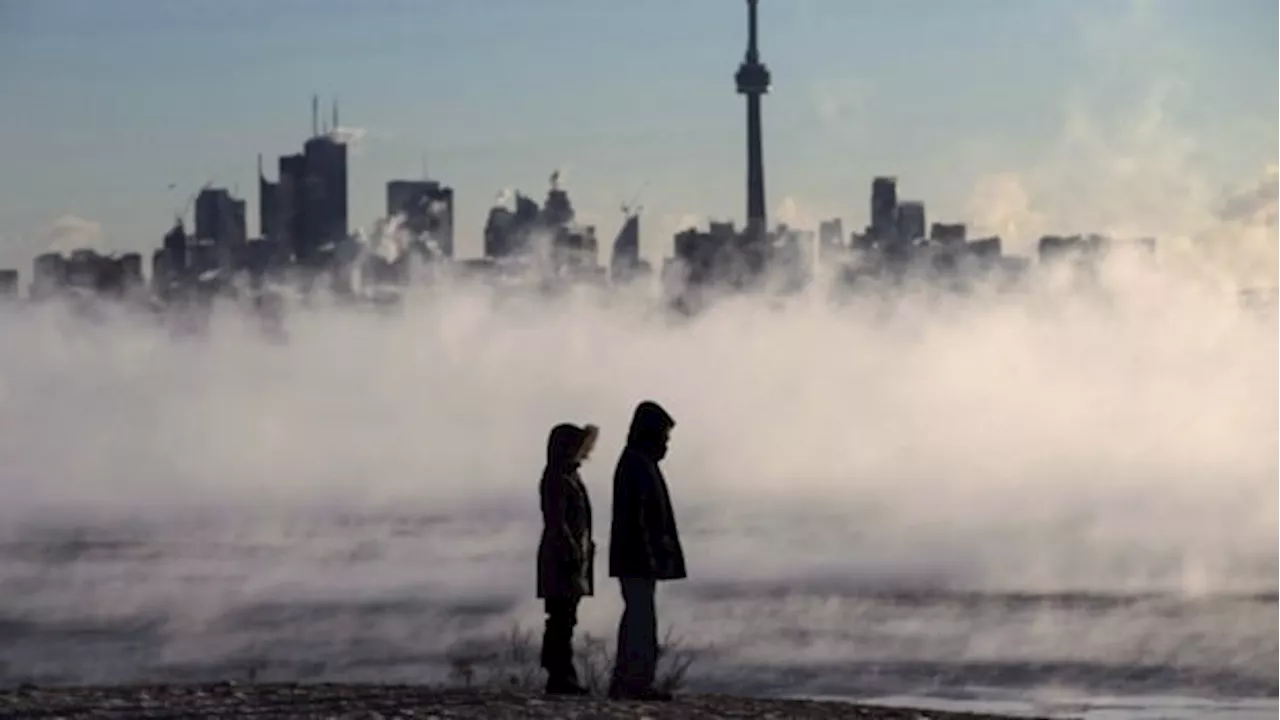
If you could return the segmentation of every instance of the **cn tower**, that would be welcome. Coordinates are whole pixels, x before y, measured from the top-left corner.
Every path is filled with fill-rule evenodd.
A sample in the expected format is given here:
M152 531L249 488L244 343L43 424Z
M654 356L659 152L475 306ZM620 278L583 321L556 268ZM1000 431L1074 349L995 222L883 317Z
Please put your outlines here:
M748 44L745 57L735 76L737 92L746 96L747 100L747 230L752 236L759 237L766 231L767 227L761 121L761 97L769 90L771 77L767 67L760 61L757 43L757 10L758 0L747 0L748 10Z

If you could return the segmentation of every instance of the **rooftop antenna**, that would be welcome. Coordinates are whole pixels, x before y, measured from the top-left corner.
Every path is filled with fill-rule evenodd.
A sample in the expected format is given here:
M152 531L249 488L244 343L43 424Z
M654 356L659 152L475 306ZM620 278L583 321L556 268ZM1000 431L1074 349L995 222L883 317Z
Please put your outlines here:
M262 154L258 152L257 157L257 172L259 179L263 179L263 163Z
M312 99L312 135L315 136L319 134L319 106L318 95L313 94Z
M340 128L339 121L338 101L336 97L332 100L332 126L331 130L335 132Z

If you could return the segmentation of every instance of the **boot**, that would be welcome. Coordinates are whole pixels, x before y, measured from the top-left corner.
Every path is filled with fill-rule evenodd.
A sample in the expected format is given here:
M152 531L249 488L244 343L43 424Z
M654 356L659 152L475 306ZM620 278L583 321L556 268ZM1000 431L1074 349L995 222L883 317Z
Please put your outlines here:
M557 658L557 662L548 667L548 678L545 691L548 695L565 695L580 696L589 694L589 689L580 684L571 657Z
M572 677L566 677L562 675L552 675L548 679L545 689L546 695L579 696L584 696L590 693L589 689L580 685L577 679Z

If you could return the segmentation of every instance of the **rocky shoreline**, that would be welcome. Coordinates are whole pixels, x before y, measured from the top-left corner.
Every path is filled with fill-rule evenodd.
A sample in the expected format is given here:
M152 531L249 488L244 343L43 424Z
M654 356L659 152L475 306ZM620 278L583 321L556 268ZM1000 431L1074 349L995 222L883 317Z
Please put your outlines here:
M443 689L422 685L307 684L242 684L228 682L204 685L149 685L86 687L24 687L0 691L0 718L54 718L107 720L153 720L161 718L251 718L255 719L312 718L370 719L415 718L442 720L513 720L517 718L583 720L609 720L734 718L748 720L830 720L836 718L860 718L867 720L997 720L989 716L862 706L836 702L751 698L719 695L686 695L671 703L612 702L602 698L549 699L537 694L461 689Z

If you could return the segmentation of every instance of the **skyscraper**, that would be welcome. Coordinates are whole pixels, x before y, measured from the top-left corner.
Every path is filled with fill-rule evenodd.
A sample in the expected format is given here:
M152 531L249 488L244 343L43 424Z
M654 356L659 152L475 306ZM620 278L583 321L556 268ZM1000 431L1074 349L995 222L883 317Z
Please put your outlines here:
M274 195L276 214L275 225L279 240L284 243L295 257L301 259L306 251L305 239L308 229L305 220L302 193L306 180L306 165L305 156L298 154L280 156L278 163L279 178Z
M300 264L311 264L322 261L323 255L319 250L327 245L340 243L348 238L348 193L347 148L336 132L320 132L317 113L318 102L313 98L313 137L307 140L302 153L279 157L279 182L271 183L260 175L259 182L261 231L266 238L287 246ZM335 105L333 121L337 128L337 114Z
M639 215L634 212L628 212L624 224L615 239L612 248L610 264L611 276L615 282L626 282L633 278L642 268L639 252Z
M263 174L262 155L258 154L259 227L259 234L263 239L271 241L282 241L279 210L277 198L279 190L279 184L268 181Z
M321 135L309 139L304 146L305 167L306 173L303 188L303 213L307 227L306 248L312 251L322 246L345 240L348 234L348 197L347 148L341 141L331 135Z
M247 240L246 231L246 205L244 201L233 197L227 189L206 187L200 191L195 202L195 235L197 242L204 242L212 244L219 266L230 267L235 265Z
M746 96L747 100L747 232L749 236L763 235L767 227L761 117L761 97L768 92L771 82L771 77L767 67L759 60L757 24L757 0L747 0L748 10L748 44L745 57L735 75L737 92Z
M453 189L432 180L394 180L387 183L387 217L400 215L406 229L417 236L426 236L435 243L444 257L453 257L453 224L454 202Z
M899 240L910 241L926 238L926 215L924 202L915 201L905 201L898 205L896 221L897 230L896 235Z
M896 233L897 199L896 186L896 178L883 176L874 178L872 185L870 235L877 240L887 240L893 238Z

